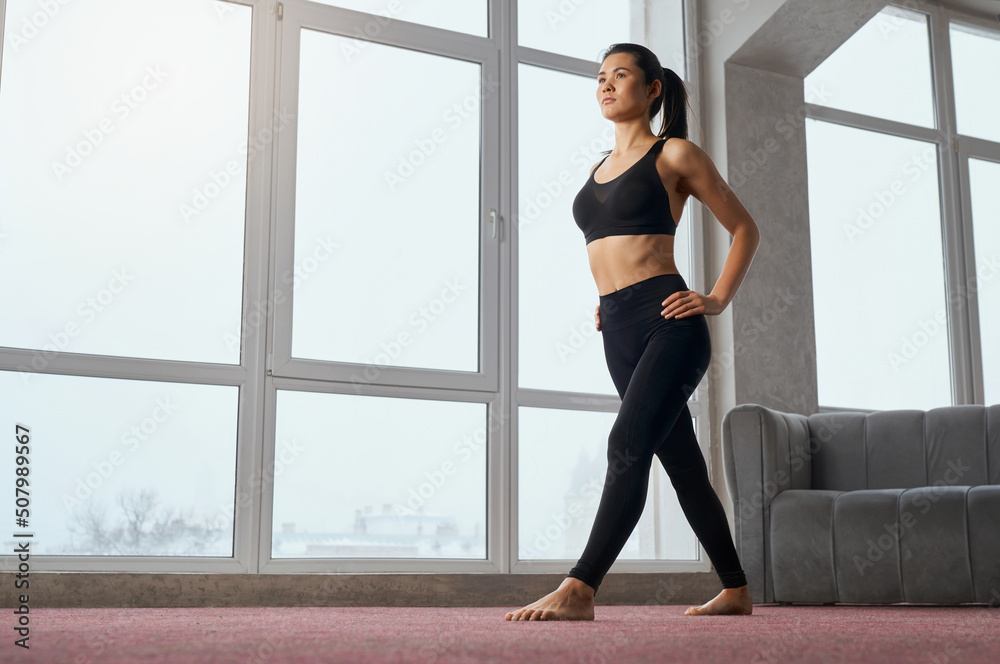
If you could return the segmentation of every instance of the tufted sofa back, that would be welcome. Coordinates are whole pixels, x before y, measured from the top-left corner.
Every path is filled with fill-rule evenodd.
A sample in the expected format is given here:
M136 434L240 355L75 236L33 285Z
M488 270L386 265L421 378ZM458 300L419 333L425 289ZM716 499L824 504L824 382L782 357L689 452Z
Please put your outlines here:
M887 410L872 412L830 412L808 415L811 489L846 491L869 489L904 489L934 485L971 486L1000 483L1000 404L987 406L979 405L947 406L929 410Z

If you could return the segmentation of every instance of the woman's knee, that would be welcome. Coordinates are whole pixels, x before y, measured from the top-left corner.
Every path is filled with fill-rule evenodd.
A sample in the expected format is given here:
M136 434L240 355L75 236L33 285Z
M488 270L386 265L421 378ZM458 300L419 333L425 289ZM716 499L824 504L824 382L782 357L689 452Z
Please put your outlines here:
M648 473L651 466L654 454L653 446L643 444L643 436L637 436L635 431L629 431L625 426L617 424L612 427L609 437L609 442L607 450L608 478L611 482L614 478L635 472Z
M664 468L673 486L677 489L692 487L702 488L705 486L712 487L704 459L699 452L696 458L689 456L678 458L671 458L664 464Z

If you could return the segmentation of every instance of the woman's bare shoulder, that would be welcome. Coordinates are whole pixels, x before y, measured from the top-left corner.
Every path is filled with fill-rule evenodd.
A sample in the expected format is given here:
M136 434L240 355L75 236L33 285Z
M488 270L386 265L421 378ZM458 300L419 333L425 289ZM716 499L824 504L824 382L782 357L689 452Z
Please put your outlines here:
M665 143L661 153L661 158L669 170L685 177L690 177L711 169L712 162L709 156L702 148L692 141L679 137L671 137Z
M695 142L679 137L669 137L665 142L662 151L668 158L677 159L685 159L705 153Z

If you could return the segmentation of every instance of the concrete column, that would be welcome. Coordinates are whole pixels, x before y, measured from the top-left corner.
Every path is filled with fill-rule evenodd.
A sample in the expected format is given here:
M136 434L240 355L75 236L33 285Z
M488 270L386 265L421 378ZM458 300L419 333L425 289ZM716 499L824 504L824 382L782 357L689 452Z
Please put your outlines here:
M783 411L809 414L818 411L818 404L808 207L803 78L730 63L725 66L727 135L727 181L759 225L761 240L754 262L732 305L734 338L733 365L736 403L757 403Z

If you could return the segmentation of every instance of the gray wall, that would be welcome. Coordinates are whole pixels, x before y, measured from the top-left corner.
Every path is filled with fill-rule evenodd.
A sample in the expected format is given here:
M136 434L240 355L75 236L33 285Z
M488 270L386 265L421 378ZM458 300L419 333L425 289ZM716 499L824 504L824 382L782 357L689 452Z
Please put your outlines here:
M760 227L761 242L748 275L733 302L734 361L735 403L757 403L783 411L809 414L818 411L815 340L813 311L802 78L736 64L725 64L727 138L727 180Z

